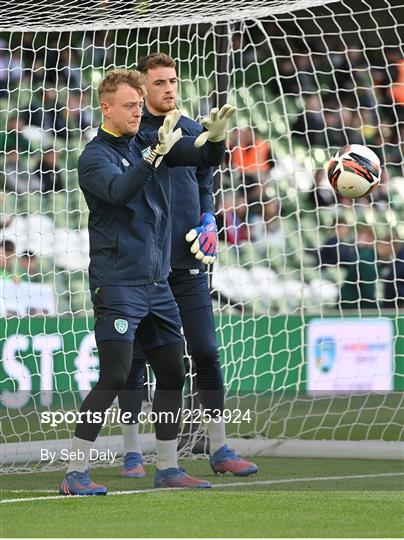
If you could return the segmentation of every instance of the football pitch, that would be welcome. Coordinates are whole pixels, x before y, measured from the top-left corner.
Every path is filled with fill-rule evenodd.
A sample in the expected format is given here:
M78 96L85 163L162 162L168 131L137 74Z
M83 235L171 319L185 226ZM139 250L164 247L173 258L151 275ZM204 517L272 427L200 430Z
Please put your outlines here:
M209 480L213 485L213 489L196 491L182 490L153 490L154 466L147 466L147 478L139 480L120 479L118 467L93 469L92 476L95 481L106 485L110 491L106 497L62 497L58 495L58 487L63 477L63 471L1 476L1 499L0 508L2 537L294 537L402 537L404 532L404 465L401 461L329 459L255 458L260 470L258 474L244 479L227 476L214 476L206 461L201 459L183 462L187 472Z

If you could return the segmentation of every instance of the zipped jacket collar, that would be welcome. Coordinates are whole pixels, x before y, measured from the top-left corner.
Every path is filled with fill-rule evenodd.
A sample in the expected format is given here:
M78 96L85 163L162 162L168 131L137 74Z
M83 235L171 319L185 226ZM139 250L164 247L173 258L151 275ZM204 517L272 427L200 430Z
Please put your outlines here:
M97 132L98 137L99 137L110 142L111 143L115 146L123 146L127 147L130 143L134 136L126 135L121 136L117 136L107 131L100 125L98 129L98 134Z

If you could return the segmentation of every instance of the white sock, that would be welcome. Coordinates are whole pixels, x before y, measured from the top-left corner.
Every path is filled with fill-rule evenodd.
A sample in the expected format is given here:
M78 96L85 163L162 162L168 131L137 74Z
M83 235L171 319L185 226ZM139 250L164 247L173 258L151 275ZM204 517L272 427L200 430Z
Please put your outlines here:
M81 439L74 437L72 441L71 449L71 453L76 454L74 459L71 458L69 463L67 472L69 473L74 471L79 472L83 472L88 469L91 448L94 446L94 442Z
M156 465L159 470L164 470L170 468L178 468L177 455L177 439L171 440L156 440Z
M124 446L124 454L131 452L135 452L141 454L141 450L139 436L139 424L130 424L124 423L126 424L121 424Z
M210 454L213 455L217 450L226 445L226 440L225 423L222 418L219 422L215 422L212 418L207 424L207 429L209 438L210 446Z

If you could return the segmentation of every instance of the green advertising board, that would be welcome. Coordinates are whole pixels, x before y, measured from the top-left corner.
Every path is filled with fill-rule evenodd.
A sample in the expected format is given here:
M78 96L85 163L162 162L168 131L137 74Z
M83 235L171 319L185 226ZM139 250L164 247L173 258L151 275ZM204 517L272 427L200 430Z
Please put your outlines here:
M98 378L98 360L91 319L65 318L12 318L7 320L0 320L0 354L2 361L0 365L1 404L13 408L25 407L33 396L44 406L60 406L60 400L66 400L71 392L86 392ZM217 334L226 386L229 395L257 394L268 391L287 391L304 393L306 389L307 373L307 330L311 317L288 316L262 317L257 318L232 316L217 318ZM393 375L392 390L404 390L404 316L387 318L392 321Z

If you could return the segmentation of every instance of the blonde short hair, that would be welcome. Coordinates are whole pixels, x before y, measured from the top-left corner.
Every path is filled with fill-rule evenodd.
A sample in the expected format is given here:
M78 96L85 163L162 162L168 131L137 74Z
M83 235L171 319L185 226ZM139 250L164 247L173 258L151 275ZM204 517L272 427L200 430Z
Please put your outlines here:
M142 97L145 97L144 80L143 76L138 70L115 69L106 74L104 78L100 83L98 87L98 98L100 102L108 96L106 95L114 94L120 85L126 84L137 90Z

